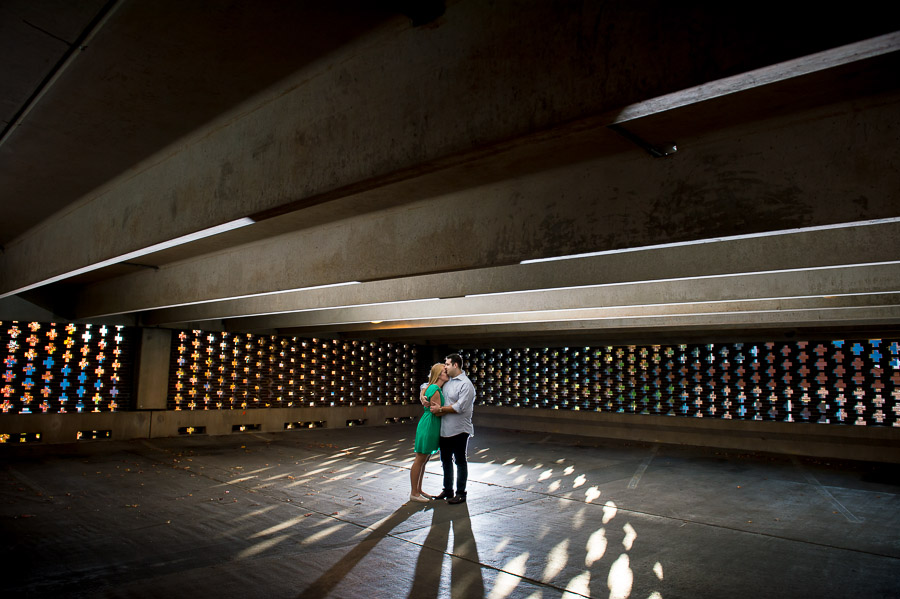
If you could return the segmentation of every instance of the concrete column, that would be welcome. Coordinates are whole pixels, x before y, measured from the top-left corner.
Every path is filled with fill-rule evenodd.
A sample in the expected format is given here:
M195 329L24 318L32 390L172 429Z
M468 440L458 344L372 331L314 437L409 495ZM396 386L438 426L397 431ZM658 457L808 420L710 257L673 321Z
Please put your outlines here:
M136 391L137 397L136 406L138 410L165 410L167 397L171 343L171 331L166 329L143 329L138 361L137 387Z

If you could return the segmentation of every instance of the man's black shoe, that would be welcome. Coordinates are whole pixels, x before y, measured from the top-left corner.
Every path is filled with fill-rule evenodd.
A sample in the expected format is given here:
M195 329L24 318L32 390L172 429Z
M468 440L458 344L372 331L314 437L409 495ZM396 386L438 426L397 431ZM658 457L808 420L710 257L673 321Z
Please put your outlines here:
M457 504L464 503L466 500L466 495L464 494L457 494L457 495L447 500L448 505L449 504Z
M437 500L452 499L454 496L452 491L449 491L445 489L440 494L433 497L433 499Z

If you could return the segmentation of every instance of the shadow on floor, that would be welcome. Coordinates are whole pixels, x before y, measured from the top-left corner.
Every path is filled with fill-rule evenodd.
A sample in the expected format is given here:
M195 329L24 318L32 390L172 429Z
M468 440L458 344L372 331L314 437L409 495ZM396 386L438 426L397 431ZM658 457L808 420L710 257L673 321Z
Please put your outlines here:
M416 513L430 509L430 504L414 503L407 503L376 525L368 535L303 591L298 595L298 599L318 599L329 595L353 569L364 558L393 530Z
M439 595L444 554L448 544L451 531L453 535L450 587L452 597L484 597L484 584L480 560L467 504L453 506L438 505L433 512L433 518L430 530L423 544L417 562L412 586L408 595L409 599L436 599Z

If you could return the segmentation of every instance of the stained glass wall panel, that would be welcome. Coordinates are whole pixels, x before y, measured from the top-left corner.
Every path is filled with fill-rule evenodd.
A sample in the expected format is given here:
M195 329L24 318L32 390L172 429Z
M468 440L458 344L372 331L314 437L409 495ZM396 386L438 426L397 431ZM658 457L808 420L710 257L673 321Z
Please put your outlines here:
M172 359L168 407L175 410L243 409L254 408L404 404L417 397L417 349L411 345L365 341L348 341L194 331L177 331L173 336Z
M749 420L888 426L900 426L900 341L885 339L706 344L461 350L482 403L491 405Z
M135 358L134 330L120 326L4 321L0 321L0 350L3 362L0 372L0 409L4 413L69 413L117 411L134 409L133 392L133 377Z

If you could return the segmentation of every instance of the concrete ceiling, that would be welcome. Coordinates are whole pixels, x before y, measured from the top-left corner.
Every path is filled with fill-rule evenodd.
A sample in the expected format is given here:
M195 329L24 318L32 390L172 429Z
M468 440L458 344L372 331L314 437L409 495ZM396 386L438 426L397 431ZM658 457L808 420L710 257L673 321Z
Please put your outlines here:
M780 7L775 20L765 5L744 9L617 3L587 5L457 2L249 2L138 0L67 2L0 1L0 203L0 319L110 320L145 326L182 327L461 344L566 343L898 331L900 315L900 23L876 4L836 16Z

